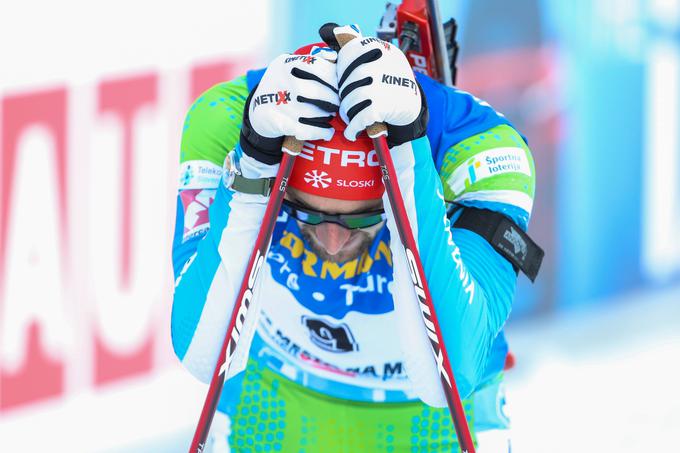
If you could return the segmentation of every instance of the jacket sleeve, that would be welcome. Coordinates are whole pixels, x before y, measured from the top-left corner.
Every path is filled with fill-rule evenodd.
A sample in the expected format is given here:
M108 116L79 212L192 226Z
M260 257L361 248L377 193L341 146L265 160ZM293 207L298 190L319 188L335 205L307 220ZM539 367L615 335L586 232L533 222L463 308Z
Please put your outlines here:
M516 275L510 263L500 255L482 238L471 231L453 228L446 214L446 200L465 206L481 207L502 212L526 229L533 199L534 173L530 152L520 135L505 121L486 123L487 130L479 131L479 126L468 128L471 135L457 143L447 145L446 134L452 131L459 138L467 120L458 125L442 125L444 137L438 137L439 148L433 151L427 136L394 148L391 152L405 205L421 257L445 344L461 397L466 398L484 381L496 341L510 313L515 287ZM432 405L442 407L445 403L424 327L419 315L408 268L402 247L399 243L392 211L385 197L394 256L395 306L406 357L407 370L420 398Z
M234 147L239 153L238 140L243 107L247 94L245 77L213 87L197 99L187 114L182 139L180 185L177 203L177 213L173 252L175 283L171 321L171 334L174 351L185 367L195 376L206 383L210 381L222 345L237 293L266 208L267 197L233 192L222 184L222 164L227 153ZM250 178L275 176L278 166L265 166L244 156L239 155L242 173ZM248 349L250 338L244 334L236 351L237 356ZM245 325L243 331L252 333L252 326Z

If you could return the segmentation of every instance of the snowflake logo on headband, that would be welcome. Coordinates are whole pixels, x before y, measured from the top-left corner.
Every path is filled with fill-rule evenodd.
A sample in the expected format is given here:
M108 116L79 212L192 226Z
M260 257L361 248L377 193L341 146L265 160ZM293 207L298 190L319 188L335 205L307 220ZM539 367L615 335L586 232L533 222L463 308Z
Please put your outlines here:
M309 184L316 188L328 188L332 180L325 171L320 172L320 174L317 170L307 171L304 177L304 181Z

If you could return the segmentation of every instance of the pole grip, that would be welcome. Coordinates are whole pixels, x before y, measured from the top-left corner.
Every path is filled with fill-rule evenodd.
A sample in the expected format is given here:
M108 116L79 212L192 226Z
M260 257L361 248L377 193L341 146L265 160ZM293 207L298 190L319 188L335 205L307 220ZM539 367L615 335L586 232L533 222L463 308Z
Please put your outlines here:
M357 36L347 33L336 33L335 36L337 40L340 47L341 48L343 47Z
M387 135L387 127L384 123L376 122L366 128L366 132L370 138L374 138ZM341 49L343 47L351 41L356 38L356 35L349 33L344 33L340 32L335 34L336 39Z
M303 142L299 140L292 136L286 136L283 143L282 147L282 151L287 153L292 156L296 156L300 154L302 150L303 146Z
M382 136L387 136L387 127L385 123L377 122L365 128L367 133L370 138L376 138Z

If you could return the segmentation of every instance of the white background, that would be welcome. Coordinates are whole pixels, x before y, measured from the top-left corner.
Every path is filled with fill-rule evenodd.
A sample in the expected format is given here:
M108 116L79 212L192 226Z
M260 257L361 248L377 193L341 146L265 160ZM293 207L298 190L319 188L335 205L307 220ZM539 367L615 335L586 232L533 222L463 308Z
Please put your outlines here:
M267 48L270 21L269 0L250 0L248 4L209 0L191 2L124 0L114 2L4 0L0 2L0 98L60 87L67 88L69 244L64 268L60 260L53 142L47 130L39 126L28 129L21 135L13 185L4 292L0 296L0 361L4 371L14 371L24 363L27 327L32 320L39 321L44 348L51 357L64 363L65 394L0 413L0 451L125 451L129 446L157 441L187 429L196 422L206 389L180 367L171 350L169 330L170 297L172 286L170 254L181 126L189 98L189 72L196 64L228 61L260 63ZM117 219L120 202L122 127L114 117L97 113L98 84L106 80L136 76L150 72L158 77L158 100L154 107L142 109L134 120L134 182L142 190L135 194L133 234L135 242L130 290L118 288L119 233ZM133 351L150 333L155 339L153 372L127 378L103 387L94 384L92 333L96 332L117 352Z

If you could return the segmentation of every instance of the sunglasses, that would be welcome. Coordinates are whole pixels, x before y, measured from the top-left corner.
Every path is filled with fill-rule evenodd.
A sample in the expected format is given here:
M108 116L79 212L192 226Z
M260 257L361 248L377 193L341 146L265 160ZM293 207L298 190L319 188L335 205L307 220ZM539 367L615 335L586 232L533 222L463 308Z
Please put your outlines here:
M311 225L318 225L325 222L335 223L347 229L354 229L367 228L378 224L387 218L383 209L351 214L328 214L310 209L299 205L288 200L283 200L282 209L289 215L301 222Z

